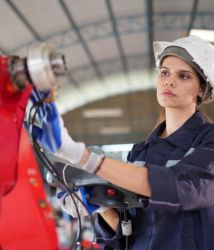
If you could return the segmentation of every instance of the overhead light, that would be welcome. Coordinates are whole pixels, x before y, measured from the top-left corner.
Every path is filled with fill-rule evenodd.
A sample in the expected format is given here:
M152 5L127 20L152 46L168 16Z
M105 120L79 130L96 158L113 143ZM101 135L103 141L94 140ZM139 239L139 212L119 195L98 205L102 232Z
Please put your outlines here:
M110 152L117 152L126 151L130 151L133 146L133 144L114 144L112 145L105 145L101 146L101 148L103 151Z
M192 35L196 35L200 37L204 40L208 41L209 42L214 42L214 31L212 30L196 29L192 29L190 33Z
M112 117L121 117L123 114L123 110L120 108L100 108L98 109L87 109L82 112L83 117L86 118L95 118Z
M131 127L127 126L119 126L117 127L102 127L99 131L100 134L103 135L108 135L123 134L127 134L131 132Z

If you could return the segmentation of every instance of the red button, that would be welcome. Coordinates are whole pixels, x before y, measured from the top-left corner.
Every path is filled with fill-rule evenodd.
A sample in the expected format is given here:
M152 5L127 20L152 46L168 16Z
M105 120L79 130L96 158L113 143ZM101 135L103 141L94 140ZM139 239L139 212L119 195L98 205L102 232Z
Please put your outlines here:
M116 190L114 189L108 189L107 191L107 195L112 197L116 195Z

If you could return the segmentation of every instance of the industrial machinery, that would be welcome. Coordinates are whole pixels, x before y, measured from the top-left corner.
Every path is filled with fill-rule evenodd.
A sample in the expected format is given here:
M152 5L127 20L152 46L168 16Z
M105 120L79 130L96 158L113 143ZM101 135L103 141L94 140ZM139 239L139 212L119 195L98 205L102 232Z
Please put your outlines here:
M57 235L52 210L47 200L43 184L37 164L35 160L32 147L27 134L23 126L25 111L33 86L40 91L48 91L60 85L59 77L65 73L65 61L63 55L54 51L51 47L44 43L40 43L30 47L26 57L22 58L17 56L0 56L0 147L0 160L1 158L0 170L0 249L5 250L30 249L34 250L38 249L43 250L54 250L58 249Z
M33 149L26 131L23 127L23 123L27 104L33 88L39 92L50 92L60 86L60 77L65 74L66 70L65 57L61 54L56 52L46 44L40 43L29 48L27 56L22 58L17 56L0 56L0 147L1 145L0 156L1 162L0 169L0 250L15 250L20 249L43 250L56 250L58 246L53 215L45 193L44 187L36 161L33 153ZM36 154L43 160L44 165L53 175L58 186L66 189L71 196L74 195L73 190L74 187L78 188L83 187L88 189L90 193L86 201L90 204L124 209L134 207L141 206L141 199L138 195L123 189L106 181L95 175L87 173L72 166L57 162L52 165L50 163L37 142L33 140ZM43 106L42 99L40 105Z

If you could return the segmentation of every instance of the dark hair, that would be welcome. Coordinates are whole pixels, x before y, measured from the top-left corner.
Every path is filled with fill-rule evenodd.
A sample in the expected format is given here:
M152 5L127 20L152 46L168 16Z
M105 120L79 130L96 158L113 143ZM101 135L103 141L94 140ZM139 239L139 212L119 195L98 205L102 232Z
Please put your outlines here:
M199 97L197 97L196 106L196 110L198 110L200 105L201 105L204 99L205 98L206 98L204 95L206 91L207 84L208 84L204 79L197 71L193 69L195 72L199 80L201 89L203 94L202 97L197 96Z
M165 116L165 110L162 106L160 112L160 113L157 121L153 129L152 130L152 131L156 128L163 122L164 122L166 117ZM199 111L203 114L203 116L208 123L212 124L213 122L213 121L206 113L199 110L196 110L196 112L200 112Z

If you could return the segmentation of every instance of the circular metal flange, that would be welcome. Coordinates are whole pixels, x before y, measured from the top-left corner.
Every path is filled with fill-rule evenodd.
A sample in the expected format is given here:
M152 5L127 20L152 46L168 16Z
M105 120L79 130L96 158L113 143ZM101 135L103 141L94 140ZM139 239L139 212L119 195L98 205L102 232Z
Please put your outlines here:
M60 85L60 83L58 75L56 69L57 65L62 71L63 67L65 70L65 63L64 56L60 54L55 53L52 47L51 47L44 43L40 43L32 46L29 49L27 57L27 68L33 84L40 91L46 91L50 90L54 87L56 87ZM56 60L52 60L56 58L55 54L58 55L57 58L57 63L56 65Z

